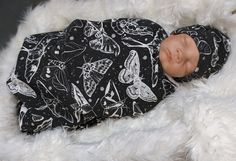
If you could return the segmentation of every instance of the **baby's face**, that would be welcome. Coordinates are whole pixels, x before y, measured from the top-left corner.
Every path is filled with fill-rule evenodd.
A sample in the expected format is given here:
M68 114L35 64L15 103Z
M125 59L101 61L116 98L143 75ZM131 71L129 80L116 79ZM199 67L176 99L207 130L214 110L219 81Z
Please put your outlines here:
M194 41L189 35L185 34L180 34L176 35L171 35L162 41L160 45L160 51L159 56L162 67L165 73L166 73L170 76L175 77L183 77L190 74L194 71L198 64L199 59L199 55L200 55L196 45Z

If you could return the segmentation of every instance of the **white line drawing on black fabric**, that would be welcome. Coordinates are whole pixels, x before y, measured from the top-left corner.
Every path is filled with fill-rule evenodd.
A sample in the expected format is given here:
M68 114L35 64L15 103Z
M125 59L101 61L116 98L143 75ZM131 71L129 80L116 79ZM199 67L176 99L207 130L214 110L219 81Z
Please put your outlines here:
M27 37L26 36L25 41L29 43L34 44L36 45L38 42L37 37L35 35L31 35Z
M73 131L77 129L79 125L72 125L68 126L66 125L62 125L62 128L64 132L71 131Z
M77 86L72 83L71 82L72 87L71 94L72 92L72 96L76 101L79 106L83 112L83 114L85 114L91 111L91 109L92 111L91 106L85 98Z
M230 42L231 44L230 40L223 35L222 35L224 47L226 51L226 52L230 52L231 48Z
M24 117L25 117L27 112L28 112L29 109L25 106L25 103L23 103L20 108L18 119L19 126L21 131L22 131L23 121Z
M173 89L174 91L173 86L175 87L176 85L172 82L167 79L162 79L162 83L164 94L162 95L162 99L163 99L168 95L172 93L172 91Z
M86 114L90 112L93 112L96 117L96 113L93 110L93 108L88 102L83 95L77 86L72 83L71 82L72 88L72 92L71 90L72 96L76 101L76 103L71 105L75 110L75 111L79 111L81 113L82 111L82 114ZM98 101L97 99L96 103Z
M98 60L93 62L91 62L92 57L89 61L90 62L86 62L85 58L83 57L85 63L81 66L83 67L75 67L81 69L82 71L79 77L82 75L83 75L83 82L84 90L89 97L91 97L100 81L102 80L104 75L110 67L112 65L113 61L107 58Z
M76 123L79 123L81 119L82 110L78 104L79 103L75 103L70 105L73 109L75 118L76 118Z
M138 23L139 20L140 22L140 19L134 19L130 18L128 19L112 19L111 22L111 26L113 29L117 34L121 35L125 33L135 35L149 35L153 36L153 30L147 26L140 26Z
M183 29L181 28L174 31L173 33L187 33L189 35L194 36L198 36L198 32L195 30L206 30L206 28L205 27L200 25L200 26L195 25L193 26L188 26Z
M83 25L82 20L78 19L74 20L65 30L65 32L71 32L72 28L75 32L79 27L79 29L83 27Z
M200 54L206 55L210 55L212 51L211 52L211 48L209 44L204 40L200 40L196 37L193 38L197 41L197 48L200 49L198 50L202 52Z
M66 70L66 64L71 60L76 57L80 55L84 52L86 48L74 43L66 42L68 43L64 43L65 46L62 48L66 49L61 53L55 54L51 55L56 59L49 59L49 61L48 66L43 67L42 71L41 72L40 77L46 81L51 80L54 87L59 90L68 92L69 90L70 92L70 86L68 82L65 70ZM60 46L57 46L57 48L60 48Z
M37 126L33 131L36 133L43 131L47 129L52 128L52 125L53 119L51 118L48 119L43 121L41 124L37 125Z
M44 117L40 115L34 114L32 114L32 119L34 122L38 122L44 120Z
M37 80L36 83L40 92L42 98L45 104L53 114L56 117L61 117L68 121L68 122L73 123L74 121L74 119L71 113L72 113L72 109L68 108L71 106L67 106L65 107L61 101L50 92L47 88L41 81Z
M143 81L142 83L142 79L139 75L140 71L140 64L139 57L137 51L133 50L132 49L129 53L129 54L124 63L125 68L121 70L118 76L118 80L122 83L127 84L133 83L133 84L127 87L126 92L129 97L134 100L138 98L140 98L145 101L148 102L155 102L157 101L157 97L156 96L152 91L149 86L147 86Z
M133 115L134 116L139 116L144 114L140 108L136 101L133 101L132 105Z
M63 32L57 32L59 33L55 35L51 34L46 35L38 41L34 40L37 38L34 36L30 36L24 40L26 40L26 42L34 42L32 43L36 45L32 48L27 48L24 46L23 45L21 51L24 51L28 53L27 56L26 60L24 77L25 77L28 83L30 82L32 78L35 74L38 69L42 56L46 53L46 49L51 40L57 39L63 36L64 35Z
M95 39L91 40L89 43L90 47L95 50L101 51L101 52L109 54L113 54L116 56L118 56L120 52L120 46L116 43L114 39L113 39L109 36L108 36L103 27L103 23L102 22L96 23L91 21L87 21L86 25L84 28L84 35L88 37L91 37L93 34L95 37Z
M39 107L35 107L36 110L44 110L49 107L45 104L46 105L43 105Z
M104 109L104 113L108 115L110 116L108 117L122 117L123 113L123 109L126 108L126 109L128 108L125 104L125 102L126 98L122 100L121 100L117 89L113 81L111 80L110 79L106 87L104 96L101 98L100 103L101 105ZM112 109L112 114L110 114L110 112Z
M17 75L15 75L15 69L14 67L11 73L9 78L8 79L7 84L9 88L9 89L13 94L18 93L19 93L26 96L35 98L37 97L36 93L29 85L17 78Z
M134 39L130 37L124 37L122 43L127 46L130 47L134 47L147 48L149 51L151 62L152 76L151 81L152 79L152 87L155 87L158 81L158 64L153 56L154 53L157 52L154 48L156 47L159 52L159 50L160 44L159 44L161 40L160 40L159 36L159 32L162 30L160 28L157 32L156 30L156 34L151 42L147 43L144 43ZM130 41L132 43L137 43L135 44L131 44L127 41Z
M213 36L213 40L215 48L213 54L212 52L211 66L214 67L215 67L217 62L218 62L219 58L218 51L219 46L215 38Z

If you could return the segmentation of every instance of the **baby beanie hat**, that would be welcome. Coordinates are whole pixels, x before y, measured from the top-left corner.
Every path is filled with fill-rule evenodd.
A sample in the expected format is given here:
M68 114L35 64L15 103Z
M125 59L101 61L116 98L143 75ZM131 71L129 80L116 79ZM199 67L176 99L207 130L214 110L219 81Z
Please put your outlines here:
M201 25L197 24L197 25L188 26L179 28L176 30L171 32L172 35L182 34L186 34L192 37L195 42L200 54L198 64L194 72L186 76L182 77L174 77L173 79L177 81L178 82L187 82L192 80L193 79L204 78L208 78L211 74L215 74L216 73L220 70L227 60L231 49L230 44L230 40L228 36L214 27L210 26L211 25L205 26Z

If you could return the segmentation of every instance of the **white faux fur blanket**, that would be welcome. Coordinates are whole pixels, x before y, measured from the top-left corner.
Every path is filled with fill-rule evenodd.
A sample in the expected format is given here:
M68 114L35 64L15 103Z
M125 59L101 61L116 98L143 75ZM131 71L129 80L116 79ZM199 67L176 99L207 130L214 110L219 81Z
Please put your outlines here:
M34 9L28 11L24 19L19 26L17 34L11 40L8 45L0 54L0 161L236 161L236 41L236 14L230 13L236 9L236 0L230 0L116 0L52 0L49 2L38 6ZM115 120L111 119L102 123L97 126L80 131L68 132L64 131L60 128L43 132L35 136L29 136L20 132L15 114L16 108L16 100L8 90L5 84L10 72L15 64L19 50L25 37L31 34L51 31L60 30L67 26L71 21L77 18L95 20L100 20L117 17L134 17L147 18L155 21L161 25L169 32L177 27L199 23L200 24L212 24L220 29L228 32L232 42L232 51L228 61L220 72L206 80L198 80L182 86L173 94L156 106L155 109L136 119L131 118Z

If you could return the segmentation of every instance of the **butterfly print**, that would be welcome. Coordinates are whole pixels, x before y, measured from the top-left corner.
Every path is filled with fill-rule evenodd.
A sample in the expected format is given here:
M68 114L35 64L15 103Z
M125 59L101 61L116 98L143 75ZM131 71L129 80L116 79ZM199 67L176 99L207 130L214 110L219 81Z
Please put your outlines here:
M17 77L14 72L15 72L15 71L14 67L11 73L9 78L8 79L7 84L9 88L9 89L13 94L18 93L19 93L26 96L35 98L37 97L36 93L29 85L17 78Z
M133 83L133 84L127 87L126 91L127 95L132 99L135 99L140 98L145 101L148 102L155 102L157 101L157 97L156 96L148 86L143 82L141 77L139 77L140 69L140 64L139 57L137 51L133 50L132 49L129 53L129 54L124 63L125 68L121 70L118 76L118 80L122 83L129 84L129 83Z
M111 54L115 54L113 55L118 56L120 52L120 46L109 36L108 36L103 27L103 23L101 22L97 23L89 21L87 21L86 25L84 28L84 35L88 37L91 37L93 34L95 37L95 39L94 39L89 42L89 45L92 49L100 51L104 53Z
M123 100L121 100L119 94L115 85L113 81L109 80L108 84L107 84L104 96L101 98L100 103L101 105L104 109L104 113L110 117L122 117L124 108L128 108L125 104L125 99Z
M84 56L83 58L85 62L82 66L83 67L76 67L82 69L81 75L79 76L83 75L83 82L84 90L89 97L91 97L100 81L103 79L104 75L110 67L112 65L113 61L107 58L103 59L93 62L91 62L92 57L89 62L86 62Z
M73 123L74 121L74 119L71 113L72 109L71 110L70 106L65 107L61 101L50 92L50 91L41 81L37 80L36 83L40 92L42 98L45 104L53 114L56 117L61 117L68 121L68 122Z
M21 51L24 51L28 53L27 55L25 67L25 71L24 76L27 82L29 83L37 71L42 57L46 52L46 49L49 43L54 39L58 39L64 35L62 32L58 32L58 34L48 34L42 37L39 41L37 40L36 40L35 36L31 36L27 38L26 37L26 42L34 44L34 47L30 48L28 48L23 45Z
M116 19L112 19L111 26L116 33L120 35L124 34L125 33L135 35L149 35L153 36L153 32L152 29L146 26L140 26L137 22L141 20L139 19L120 19L122 20Z
M156 34L151 42L147 43L144 43L134 39L130 37L125 37L122 39L122 43L127 46L130 47L134 47L147 48L149 51L151 62L152 75L151 76L152 83L152 87L155 87L157 85L158 79L158 64L154 57L153 56L154 53L158 52L160 46L160 42L162 39L160 34L161 34L163 29L159 29L156 33ZM154 48L157 47L157 49Z
M48 59L49 61L48 65L44 67L43 68L41 73L40 76L43 80L48 81L50 80L55 88L58 90L65 91L67 92L70 91L70 86L67 79L66 72L66 64L71 60L78 56L85 51L85 47L83 47L75 43L71 42L67 42L63 44L65 45L57 45L57 49L55 49L55 54L51 55L56 59Z

